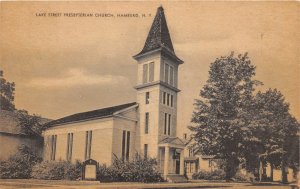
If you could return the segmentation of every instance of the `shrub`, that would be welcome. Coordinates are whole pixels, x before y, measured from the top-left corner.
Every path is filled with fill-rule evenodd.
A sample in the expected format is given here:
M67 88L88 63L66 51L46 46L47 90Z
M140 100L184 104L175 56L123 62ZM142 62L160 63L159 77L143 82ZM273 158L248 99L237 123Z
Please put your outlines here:
M192 177L193 179L214 180L224 180L225 178L225 173L224 171L220 169L215 169L217 170L209 171L199 171L198 173L194 173Z
M9 157L9 159L0 162L0 178L4 178L17 179L17 178L22 179L30 178L32 170L32 167L36 164L41 161L41 159L37 154L37 153L27 146L25 145L21 145L18 149L17 153Z
M238 181L244 181L251 182L255 180L255 176L251 173L248 172L244 173L240 172L242 171L238 171L233 178L233 180Z
M157 163L155 159L151 158L141 158L137 153L131 161L124 161L116 157L114 162L112 166L106 167L105 165L103 166L99 166L98 175L98 179L103 182L146 182L159 182L163 181L163 180L160 174L156 168Z
M32 170L32 175L31 173L32 178L50 180L78 180L81 176L81 163L77 160L75 164L65 161L45 161L35 165Z

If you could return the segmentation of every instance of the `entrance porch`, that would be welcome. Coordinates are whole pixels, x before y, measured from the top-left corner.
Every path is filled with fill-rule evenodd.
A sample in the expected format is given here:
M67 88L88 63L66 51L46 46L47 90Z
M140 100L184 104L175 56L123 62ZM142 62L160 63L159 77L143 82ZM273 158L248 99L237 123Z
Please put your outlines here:
M159 156L158 160L160 171L164 177L166 180L168 176L173 175L184 175L184 150L185 144L177 137L170 137L163 139L159 144Z

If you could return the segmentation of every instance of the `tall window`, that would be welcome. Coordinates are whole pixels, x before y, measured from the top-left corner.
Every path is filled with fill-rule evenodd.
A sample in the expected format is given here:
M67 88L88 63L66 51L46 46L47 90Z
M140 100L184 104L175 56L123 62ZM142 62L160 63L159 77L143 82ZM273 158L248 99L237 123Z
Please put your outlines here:
M154 62L151 62L149 65L149 82L153 82L154 80Z
M174 76L173 71L173 67L170 66L170 85L172 85L173 87L174 81Z
M144 158L147 158L148 156L148 144L144 144Z
M169 65L167 64L165 64L165 82L168 83L169 83Z
M124 129L122 139L122 160L126 159L125 158L125 147L126 143L125 145L126 141L126 132Z
M174 97L173 95L166 92L162 92L162 99L161 103L171 107L173 107L174 103Z
M149 82L153 82L154 80L154 62L152 62L148 64L144 64L143 67L143 82L144 84Z
M52 135L51 138L51 147L50 160L55 160L56 150L57 135Z
M169 113L168 118L168 135L170 135L171 127L170 129L171 125L171 115Z
M130 131L123 130L122 141L122 158L123 162L125 159L126 161L129 160L130 150Z
M169 84L173 86L174 84L174 68L168 64L164 64L164 81Z
M150 92L146 92L145 100L145 104L149 104Z
M148 134L149 130L149 112L146 112L145 115L145 134Z
M148 64L144 64L143 67L143 83L147 83L148 81Z
M126 160L128 161L129 160L130 146L130 131L127 131L127 139L126 152Z
M67 161L71 161L72 157L73 140L73 133L68 133L67 144L67 153L66 157Z
M166 136L167 132L167 115L169 114L165 113L164 120L164 133Z
M92 137L92 131L86 131L86 139L85 154L85 159L90 159L91 157L91 153Z

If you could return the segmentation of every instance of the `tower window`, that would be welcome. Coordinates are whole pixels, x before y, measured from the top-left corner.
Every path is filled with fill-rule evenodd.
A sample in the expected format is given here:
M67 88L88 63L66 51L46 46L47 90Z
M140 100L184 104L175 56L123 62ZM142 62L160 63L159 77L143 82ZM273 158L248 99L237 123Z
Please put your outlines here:
M154 80L154 62L152 62L148 64L144 64L143 67L143 84L150 82L153 82Z
M145 134L148 134L149 128L149 114L147 111L145 114Z
M143 83L147 83L148 81L148 64L144 64L143 67Z
M165 113L164 120L164 133L166 136L167 132L167 113Z
M144 158L146 159L148 156L148 144L144 144Z
M173 69L174 71L173 67L170 66L170 85L172 85L173 87L174 81L174 76Z
M173 107L173 95L171 95L171 101L170 104L171 102L171 107Z
M153 82L154 80L154 62L151 62L149 65L149 82Z
M149 104L150 93L148 92L146 92L145 100L145 104Z
M168 83L169 83L169 65L167 64L165 64L165 82Z
M163 104L166 104L166 92L163 92Z
M171 127L170 129L171 125L171 115L169 113L168 118L168 135L170 135L170 133Z

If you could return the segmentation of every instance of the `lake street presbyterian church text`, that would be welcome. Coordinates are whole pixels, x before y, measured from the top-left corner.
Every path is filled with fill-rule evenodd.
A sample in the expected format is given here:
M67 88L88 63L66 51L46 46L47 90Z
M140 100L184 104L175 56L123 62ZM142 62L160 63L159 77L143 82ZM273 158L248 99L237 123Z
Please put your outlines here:
M157 159L160 172L166 179L168 175L184 175L184 152L185 144L182 139L178 138L176 133L177 125L177 95L180 91L178 88L178 66L184 62L176 56L168 29L163 8L159 7L150 30L144 46L140 53L133 57L138 65L137 76L137 85L135 86L137 97L137 102L134 102L87 112L79 113L55 120L46 125L48 128L43 133L45 141L44 160L65 160L73 162L77 160L82 161L92 159L101 164L111 165L113 163L115 156L125 161L129 160L137 153L145 157L151 157Z

